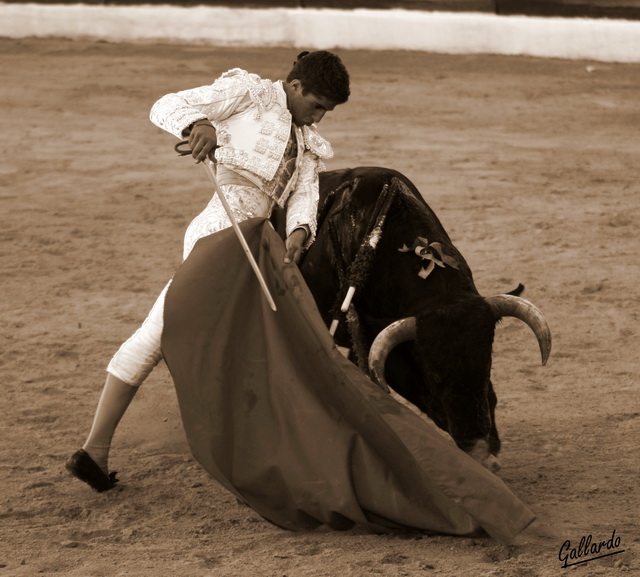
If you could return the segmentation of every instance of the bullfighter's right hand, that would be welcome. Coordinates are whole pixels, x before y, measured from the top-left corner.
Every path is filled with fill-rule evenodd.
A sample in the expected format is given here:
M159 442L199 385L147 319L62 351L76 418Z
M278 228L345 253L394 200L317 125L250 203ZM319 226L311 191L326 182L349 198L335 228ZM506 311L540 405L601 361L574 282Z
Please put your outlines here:
M207 157L214 161L214 151L217 145L217 135L216 130L208 120L198 120L192 127L188 138L189 146L192 152L192 155L197 163L204 161Z

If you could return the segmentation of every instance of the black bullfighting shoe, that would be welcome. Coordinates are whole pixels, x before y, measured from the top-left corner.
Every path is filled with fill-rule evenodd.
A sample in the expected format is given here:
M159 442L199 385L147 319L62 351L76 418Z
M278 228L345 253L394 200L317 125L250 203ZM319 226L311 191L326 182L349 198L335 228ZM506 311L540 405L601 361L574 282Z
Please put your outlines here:
M80 449L70 457L65 466L68 471L75 477L91 486L91 488L98 492L103 492L112 489L118 481L116 477L116 472L112 472L107 475L103 471L84 449Z

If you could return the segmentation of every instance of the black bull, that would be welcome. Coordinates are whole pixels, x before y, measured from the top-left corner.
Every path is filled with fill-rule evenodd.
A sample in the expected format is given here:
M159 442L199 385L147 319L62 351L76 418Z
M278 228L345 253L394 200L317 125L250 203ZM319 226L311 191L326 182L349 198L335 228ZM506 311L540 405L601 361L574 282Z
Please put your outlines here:
M411 182L399 172L382 168L362 167L321 173L317 238L300 263L301 271L328 326L335 319L340 320L335 336L336 343L351 350L351 358L385 387L388 381L390 387L425 413L442 429L448 432L459 447L493 468L500 445L495 419L496 395L490 378L492 347L496 323L502 316L514 316L526 322L536 334L545 363L550 350L551 340L548 327L540 312L530 303L516 296L521 288L509 294L484 299L477 291L470 268L451 240L437 217ZM340 309L349 286L357 287L346 316ZM277 228L282 219L275 216Z

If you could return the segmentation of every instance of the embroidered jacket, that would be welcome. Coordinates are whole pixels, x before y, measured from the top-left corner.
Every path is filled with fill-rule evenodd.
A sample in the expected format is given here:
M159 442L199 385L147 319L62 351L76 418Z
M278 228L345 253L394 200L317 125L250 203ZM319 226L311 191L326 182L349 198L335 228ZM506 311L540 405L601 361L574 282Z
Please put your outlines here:
M310 230L309 245L315 236L319 187L317 174L325 168L321 160L333 157L331 145L320 136L314 126L300 128L294 125L286 103L286 95L282 81L273 82L236 68L223 74L211 85L169 94L157 101L151 109L150 118L154 124L180 138L184 130L197 120L208 118L216 128L219 146L215 153L217 162L234 170L252 182L281 206L287 205L287 234L305 224ZM295 138L297 152L294 169L288 182L282 182L283 158L291 133Z

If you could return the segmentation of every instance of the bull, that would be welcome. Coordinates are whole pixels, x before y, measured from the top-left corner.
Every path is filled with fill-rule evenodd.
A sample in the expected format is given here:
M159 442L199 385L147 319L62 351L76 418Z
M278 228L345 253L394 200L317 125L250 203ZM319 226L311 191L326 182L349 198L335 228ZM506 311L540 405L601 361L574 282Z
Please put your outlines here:
M484 298L477 290L468 264L452 242L437 216L407 177L388 168L360 167L321 173L317 238L300 262L300 269L328 326L333 323L336 344L349 350L351 359L384 388L389 387L424 413L461 448L492 470L499 468L497 458L501 444L495 417L497 399L491 379L492 349L496 325L501 318L511 316L524 321L537 336L544 365L551 350L551 335L544 317L534 305L519 296L522 286L507 294Z

